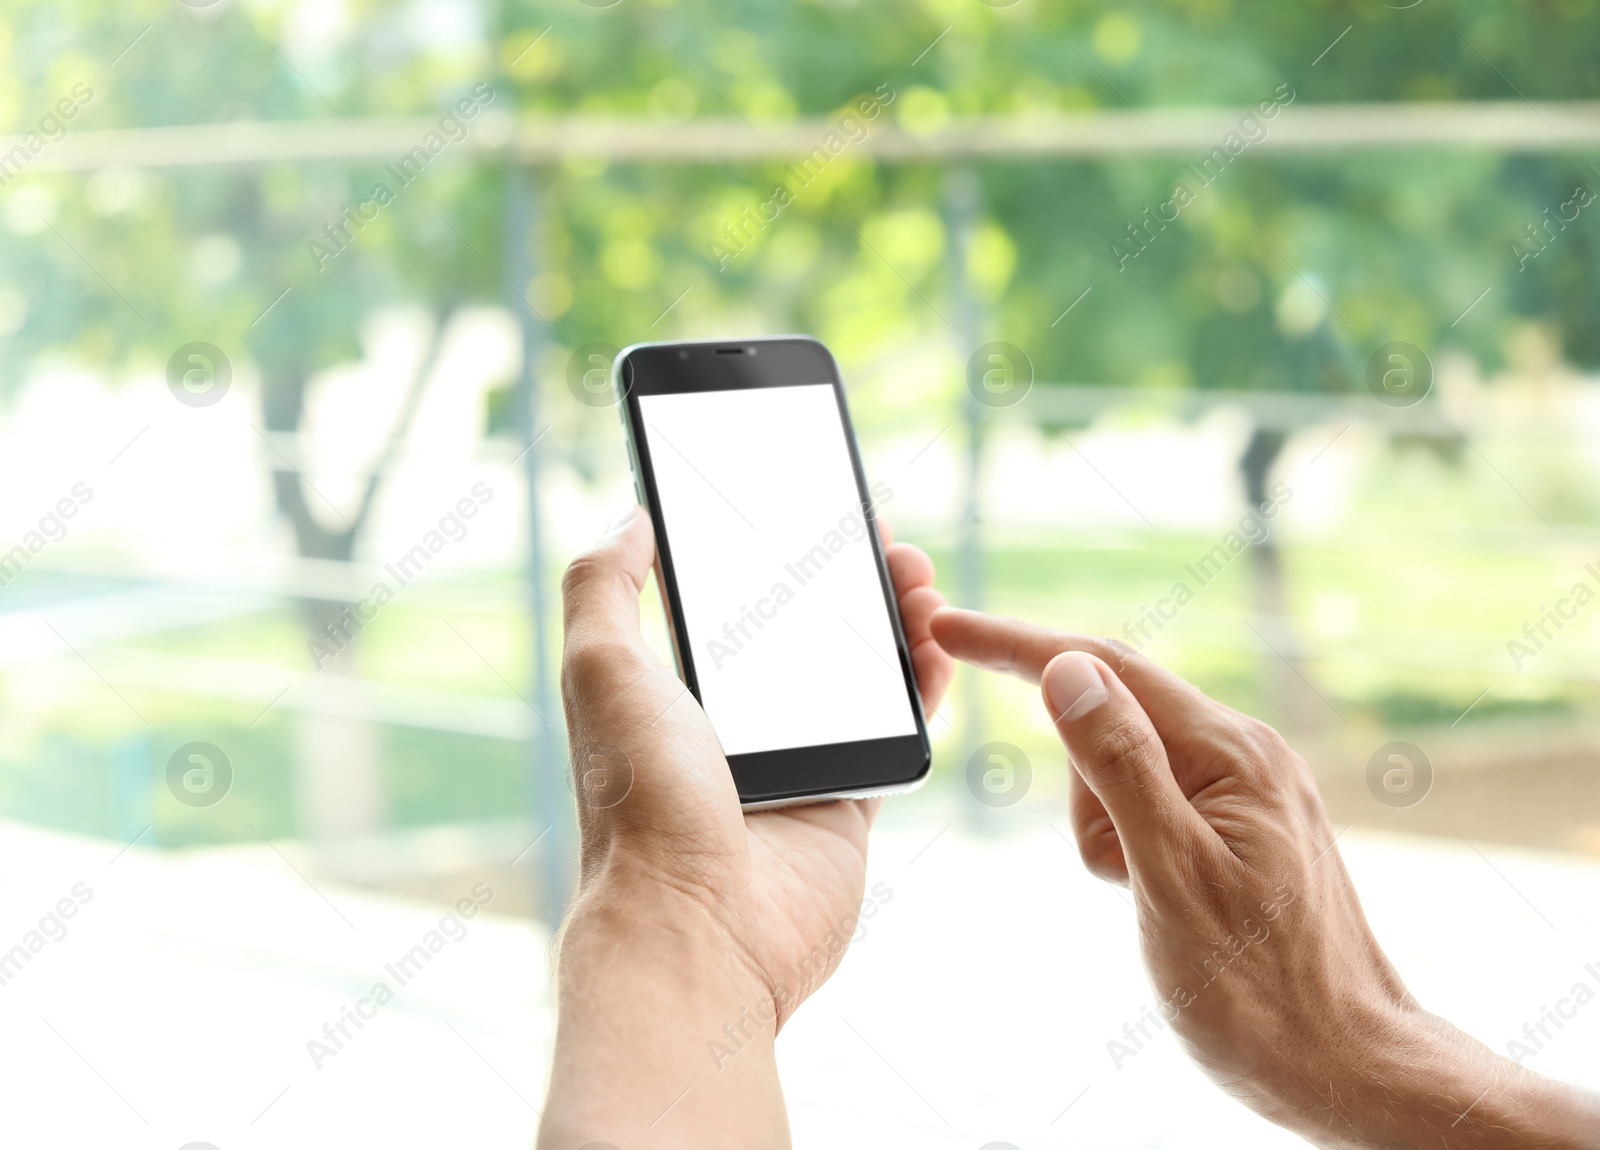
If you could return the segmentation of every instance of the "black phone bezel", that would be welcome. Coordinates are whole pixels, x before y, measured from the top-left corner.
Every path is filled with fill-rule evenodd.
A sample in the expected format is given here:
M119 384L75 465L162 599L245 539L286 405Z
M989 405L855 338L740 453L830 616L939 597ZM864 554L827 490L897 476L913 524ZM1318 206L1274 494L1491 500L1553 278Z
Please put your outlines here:
M875 517L838 366L824 345L807 336L754 339L640 344L619 353L612 371L638 495L651 514L657 545L656 575L666 610L680 677L698 702L700 694L688 629L680 605L670 537L655 482L649 441L643 430L640 396L758 388L829 384L834 390L864 517L875 526ZM742 803L761 806L912 788L926 778L931 766L931 749L912 664L878 530L868 534L917 733L867 741L808 746L726 756Z

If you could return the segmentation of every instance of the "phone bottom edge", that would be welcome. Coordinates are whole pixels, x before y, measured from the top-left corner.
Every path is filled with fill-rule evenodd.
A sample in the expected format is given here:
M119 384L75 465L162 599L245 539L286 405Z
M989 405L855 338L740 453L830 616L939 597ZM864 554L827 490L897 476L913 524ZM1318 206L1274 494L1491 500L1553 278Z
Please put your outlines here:
M847 799L859 799L909 793L917 790L925 784L932 771L928 769L915 779L906 782L873 786L857 789L844 789L817 794L807 794L758 800L750 802L741 801L741 809L746 812L816 804Z

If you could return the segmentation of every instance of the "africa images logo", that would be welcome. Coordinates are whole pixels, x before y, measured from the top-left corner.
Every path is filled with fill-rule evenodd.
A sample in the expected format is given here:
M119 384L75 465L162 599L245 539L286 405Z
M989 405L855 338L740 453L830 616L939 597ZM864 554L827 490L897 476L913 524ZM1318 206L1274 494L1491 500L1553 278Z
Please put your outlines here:
M220 401L229 389L232 377L231 361L216 345L203 341L194 341L185 344L174 351L168 362L166 374L169 389L179 402L191 407L208 407Z
M344 604L340 609L338 619L323 623L322 636L307 640L307 650L317 671L349 647L355 639L395 597L398 589L403 588L420 575L447 546L465 539L470 532L466 521L476 518L481 508L493 500L494 490L480 480L439 519L434 527L425 531L420 540L396 560L385 563L384 569L395 581L394 587L382 580L374 583L368 596L353 604Z
M354 243L355 235L378 218L384 208L394 203L401 192L417 180L431 163L449 147L465 141L472 131L467 124L478 116L482 108L494 100L495 93L488 83L480 83L437 122L437 127L424 135L421 142L384 169L394 181L394 187L381 180L376 183L367 198L358 203L354 209L343 207L338 217L326 223L322 230L326 241L307 240L307 250L319 273Z
M1195 203L1203 191L1221 178L1233 161L1254 145L1265 141L1271 133L1268 124L1296 99L1296 93L1286 82L1278 85L1271 100L1265 100L1238 120L1236 130L1228 131L1222 141L1196 163L1186 165L1186 173L1193 178L1193 188L1186 178L1178 180L1169 199L1156 205L1154 211L1148 206L1143 209L1141 218L1126 223L1123 239L1127 246L1117 240L1108 241L1108 249L1120 272L1126 269L1129 259L1136 259L1146 251L1168 224L1177 221L1183 209Z
M853 508L839 520L836 527L825 532L820 542L793 561L784 564L783 570L790 579L776 579L767 596L758 598L753 608L741 604L739 616L725 622L720 632L707 640L706 650L717 670L744 649L766 625L776 619L783 608L795 600L797 591L820 576L834 557L853 545L865 542L876 520L877 508L890 501L895 493L886 483L879 481L872 485L873 501L864 512Z
M66 496L62 496L36 524L23 534L21 542L0 553L0 587L6 586L26 568L33 558L51 544L65 539L69 531L66 521L76 517L81 507L93 500L94 492L85 482L75 483Z
M771 196L760 204L754 213L746 206L736 218L724 224L719 239L709 242L709 255L720 272L752 246L774 221L808 189L812 186L846 149L867 139L871 132L869 125L896 99L897 92L887 83L882 83L870 95L861 97L816 144L796 161L786 165L783 181L774 186Z
M231 789L233 774L231 762L221 749L209 742L195 741L180 746L169 758L166 774L168 790L178 801L189 807L202 808L213 806L222 801Z

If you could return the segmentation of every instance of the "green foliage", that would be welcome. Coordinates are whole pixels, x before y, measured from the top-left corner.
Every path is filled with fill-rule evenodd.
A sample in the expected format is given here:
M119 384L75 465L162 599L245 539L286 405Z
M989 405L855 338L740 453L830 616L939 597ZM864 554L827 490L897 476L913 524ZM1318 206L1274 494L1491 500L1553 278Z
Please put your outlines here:
M330 131L378 117L438 117L482 81L494 88L493 114L747 120L751 131L805 117L834 118L883 84L896 95L883 117L914 134L974 116L1196 105L1252 107L1286 84L1298 103L1586 98L1600 78L1600 26L1591 0L1520 5L1244 4L1213 0L1131 4L1025 4L683 3L428 5L229 3L198 9L150 0L130 5L12 0L0 37L0 123L24 131L79 79L97 93L72 131L242 120L314 120ZM382 162L332 160L255 171L194 165L68 175L28 171L0 191L0 372L14 383L41 356L65 356L115 373L199 337L256 358L285 407L273 422L292 424L305 372L354 354L361 315L384 302L506 300L514 244L531 243L538 274L526 290L562 346L745 327L817 331L857 365L931 338L949 340L954 297L941 172L926 164L875 164L847 153L721 272L711 254L725 224L767 198L786 165L612 164L574 158L541 173L543 218L530 236L507 235L504 165L495 157L432 166L322 271L310 244L386 177ZM1367 352L1388 339L1462 349L1493 363L1511 326L1530 316L1554 321L1575 361L1600 361L1593 311L1594 239L1585 219L1520 272L1508 245L1581 183L1600 184L1582 155L1461 149L1245 154L1123 271L1109 247L1146 208L1166 200L1185 166L1177 157L984 163L974 283L989 334L1028 348L1043 380L1321 390L1357 388ZM1494 288L1465 328L1449 324L1484 286ZM1051 324L1088 285L1098 288L1064 323ZM1306 281L1337 310L1319 315ZM666 306L687 288L683 303L653 328Z
M433 124L486 83L494 97L468 126L480 142L503 138L512 122L715 124L739 137L807 121L820 136L875 92L885 105L868 127L926 135L974 118L1116 112L1145 133L1132 109L1231 108L1234 120L1285 89L1298 109L1314 105L1591 100L1600 84L1597 0L1239 3L1234 0L1021 0L793 1L589 0L224 0L203 9L168 0L6 0L0 15L0 134L30 132L80 83L94 94L67 127L71 134L196 124L300 123L327 143L326 159L250 167L186 161L58 174L41 162L0 185L0 395L53 361L83 365L114 380L159 369L181 343L208 340L261 372L267 428L293 430L311 373L357 356L364 318L385 305L525 304L550 320L537 370L557 432L544 441L588 476L619 451L613 414L571 403L562 379L569 350L588 343L748 332L812 331L833 347L859 391L852 405L863 428L945 422L962 396L959 263L978 316L976 336L1026 348L1040 380L1162 389L1360 390L1369 353L1391 339L1469 355L1492 371L1528 320L1550 324L1572 363L1600 367L1595 203L1523 267L1510 247L1583 185L1600 190L1593 157L1526 145L1245 152L1121 269L1113 249L1205 154L993 159L967 164L979 192L969 237L952 236L952 173L936 162L879 162L848 146L775 219L728 251L728 228L749 220L800 160L607 162L579 153L520 172L501 153L450 148L404 187L388 169L401 155L343 157L384 119ZM1368 550L1287 544L1283 556L1300 615L1346 595L1370 618L1354 635L1390 636L1382 650L1330 630L1329 696L1360 722L1450 722L1483 690L1476 663L1426 671L1438 695L1413 694L1409 649L1457 626L1461 603L1476 603L1472 640L1495 649L1566 574L1565 558L1471 534L1480 520L1527 521L1523 498L1450 440L1401 452L1353 516L1389 532ZM113 709L0 745L0 810L45 824L168 845L292 830L289 719L274 715L253 726L244 708L167 700L149 732ZM989 597L996 608L1118 634L1136 605L1161 596L1201 541L1165 533L1113 547L1100 532L1038 548L989 550ZM525 748L493 740L389 731L385 747L396 823L495 817L525 807ZM1253 588L1242 565L1185 621L1200 637L1158 652L1223 699L1252 710L1263 700L1260 652L1236 624ZM1597 515L1572 444L1482 444L1536 504L1565 526ZM237 791L204 819L169 796L156 772L179 741L200 736L236 752ZM1582 705L1592 688L1507 678L1468 721ZM394 195L344 246L328 236L382 184ZM521 435L514 387L492 392L487 430ZM439 668L430 640L396 640L397 665ZM1021 731L1037 696L990 684ZM270 642L301 654L300 619L272 617ZM208 631L194 653L232 652L238 636ZM1463 536L1459 548L1413 532L1419 521ZM531 195L532 221L517 223L520 192Z

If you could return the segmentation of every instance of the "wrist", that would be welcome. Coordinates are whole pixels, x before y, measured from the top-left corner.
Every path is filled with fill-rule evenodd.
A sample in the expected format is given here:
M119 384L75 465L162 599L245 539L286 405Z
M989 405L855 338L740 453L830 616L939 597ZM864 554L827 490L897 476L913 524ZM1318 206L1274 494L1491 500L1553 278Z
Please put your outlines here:
M1412 1075L1404 1105L1418 1120L1414 1125L1418 1144L1435 1144L1454 1150L1496 1150L1509 1145L1538 1150L1597 1150L1600 1146L1600 1102L1593 1094L1542 1076L1507 1059L1439 1017L1417 1009L1415 1025L1422 1036L1413 1045L1424 1053Z
M753 1007L772 996L743 943L705 895L666 883L613 877L584 886L561 928L556 969L564 987L570 973L634 979L665 978L692 1001L725 1003L734 999Z
M772 997L705 899L666 885L587 882L562 928L557 953L557 1043L541 1146L564 1147L596 1140L629 1147L763 1148L787 1146L787 1123L776 1072Z
M1287 1090L1279 1120L1319 1146L1330 1148L1432 1146L1445 1150L1496 1150L1509 1144L1536 1150L1598 1150L1600 1143L1600 1106L1595 1096L1523 1069L1410 1001L1362 1010L1363 1021L1345 1029L1348 1039L1308 1061L1302 1075L1293 1075L1300 1090Z

